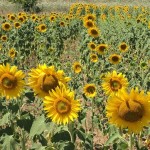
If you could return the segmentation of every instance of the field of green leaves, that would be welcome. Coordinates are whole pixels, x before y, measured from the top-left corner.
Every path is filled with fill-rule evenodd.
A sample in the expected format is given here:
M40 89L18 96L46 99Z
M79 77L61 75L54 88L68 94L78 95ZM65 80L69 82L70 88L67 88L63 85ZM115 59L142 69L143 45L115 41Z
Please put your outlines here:
M15 13L10 13L5 16L1 15L0 20L1 25L0 32L0 133L0 149L5 150L129 150L150 150L150 7L142 6L101 5L76 3L71 5L69 11L65 13L54 12L43 14L31 14L23 12Z

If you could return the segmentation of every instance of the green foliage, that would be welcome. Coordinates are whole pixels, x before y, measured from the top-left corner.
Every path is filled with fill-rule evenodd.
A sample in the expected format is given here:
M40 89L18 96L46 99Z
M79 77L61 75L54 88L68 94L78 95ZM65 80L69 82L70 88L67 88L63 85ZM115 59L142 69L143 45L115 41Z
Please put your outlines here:
M40 11L40 8L36 6L37 2L37 0L9 0L10 2L15 3L21 5L22 9L26 12L36 12Z

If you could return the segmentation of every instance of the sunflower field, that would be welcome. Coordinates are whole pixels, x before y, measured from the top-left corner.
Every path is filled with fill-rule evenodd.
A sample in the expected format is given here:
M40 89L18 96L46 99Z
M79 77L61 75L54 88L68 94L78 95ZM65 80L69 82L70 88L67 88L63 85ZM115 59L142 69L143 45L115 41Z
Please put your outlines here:
M150 7L142 6L130 6L116 5L116 6L74 3L66 13L56 12L42 14L31 14L23 12L6 14L6 16L0 15L1 26L0 31L0 120L0 149L3 150L150 150Z

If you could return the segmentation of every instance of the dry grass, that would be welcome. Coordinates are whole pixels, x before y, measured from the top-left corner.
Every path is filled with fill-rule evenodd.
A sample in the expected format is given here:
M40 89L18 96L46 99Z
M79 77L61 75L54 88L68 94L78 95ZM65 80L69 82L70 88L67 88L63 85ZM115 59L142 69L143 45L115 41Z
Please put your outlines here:
M137 5L150 6L150 0L100 0L102 1L96 0L75 0L54 0L38 0L38 4L37 4L41 9L42 7L42 12L51 12L55 11L60 12L64 12L68 11L69 8L71 4L78 2L79 3L93 3L99 5L103 4L112 5ZM14 12L18 12L22 10L21 9L19 5L15 5L11 3L6 0L0 0L0 14L5 14Z

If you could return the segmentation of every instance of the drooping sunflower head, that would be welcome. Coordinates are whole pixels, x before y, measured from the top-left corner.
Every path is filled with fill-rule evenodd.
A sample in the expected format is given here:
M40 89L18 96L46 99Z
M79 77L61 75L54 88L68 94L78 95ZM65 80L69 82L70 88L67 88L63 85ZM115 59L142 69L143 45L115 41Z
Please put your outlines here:
M131 93L125 93L119 96L113 96L108 99L108 102L106 106L106 113L110 123L113 124L114 124L118 127L123 128L128 128L128 131L131 132L137 133L141 131L144 126L147 126L150 120L149 116L150 112L150 104L148 96L145 93L144 95L144 91L139 92L138 89L133 89L129 92Z
M78 62L74 62L72 67L73 67L74 72L76 73L80 73L82 69L82 67L80 63Z
M47 28L45 24L41 24L37 27L39 32L46 32Z
M96 48L96 44L94 42L90 42L89 44L88 42L88 46L90 50L95 50Z
M2 29L6 31L10 31L11 30L11 26L9 22L6 22L2 24Z
M95 23L91 20L83 20L83 23L84 27L89 28L96 26L95 25Z
M14 22L14 27L18 29L19 28L21 27L21 24L18 22Z
M20 94L23 90L23 88L25 84L24 77L25 77L24 73L20 70L18 71L16 66L9 67L11 66L8 64L7 63L5 67L5 65L0 65L0 92L2 95L2 96L6 97L6 99L16 98L16 97L20 96Z
M107 44L99 44L96 48L97 53L101 55L103 55L105 52L108 46Z
M30 77L28 79L28 85L31 86L31 87L38 96L42 98L45 96L46 96L50 93L48 92L54 90L58 85L59 87L59 82L61 82L65 84L66 86L67 84L67 82L71 80L70 79L69 77L65 77L65 75L63 71L64 70L60 70L56 71L54 66L47 67L45 63L44 65L39 65L36 69L32 69L30 73L29 74Z
M14 58L16 55L16 50L13 48L10 49L8 54L10 58Z
M3 35L2 34L1 39L3 42L7 41L7 35Z
M117 95L123 93L125 90L126 92L126 90L128 86L128 82L127 78L124 77L126 76L121 73L118 73L115 71L111 72L108 72L103 79L102 87L103 89L107 95Z
M118 64L121 60L121 56L116 54L112 54L111 56L110 54L109 60L111 64Z
M119 48L121 52L125 52L128 51L129 46L124 42L122 42L119 46Z
M95 38L99 37L100 33L99 29L97 27L93 27L88 29L88 34L93 37Z
M83 89L83 91L85 95L85 96L90 97L91 97L91 98L96 96L96 88L95 84L86 84Z
M91 62L97 62L98 60L98 56L95 54L90 54L90 58Z
M78 100L74 100L74 92L70 91L70 89L67 89L64 85L60 83L60 84L56 89L51 91L48 96L47 95L43 101L44 105L44 110L46 111L47 115L47 117L51 118L53 122L57 123L58 124L63 124L65 125L74 120L78 117L78 113L81 109L81 106L79 101Z

